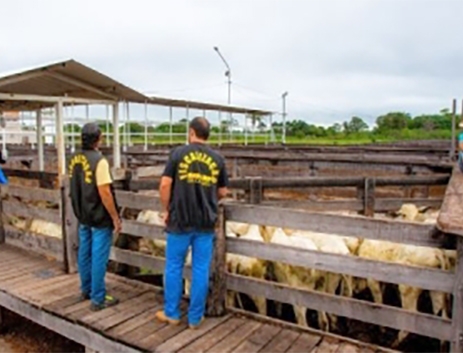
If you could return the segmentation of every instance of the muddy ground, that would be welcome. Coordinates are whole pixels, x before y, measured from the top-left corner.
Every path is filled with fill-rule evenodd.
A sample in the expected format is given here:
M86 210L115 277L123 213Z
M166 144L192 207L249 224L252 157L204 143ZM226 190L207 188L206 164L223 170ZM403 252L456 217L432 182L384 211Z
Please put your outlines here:
M85 351L84 347L28 320L21 317L9 311L5 311L4 319L5 325L0 331L0 352L5 353L42 353L75 352L79 353Z

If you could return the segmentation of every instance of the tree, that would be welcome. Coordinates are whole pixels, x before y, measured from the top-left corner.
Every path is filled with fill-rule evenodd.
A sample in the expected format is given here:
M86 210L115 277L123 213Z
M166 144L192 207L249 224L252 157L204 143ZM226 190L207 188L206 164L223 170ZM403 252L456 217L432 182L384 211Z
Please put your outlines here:
M356 116L353 116L349 122L345 122L343 123L344 131L346 134L357 133L362 132L368 130L368 126L364 121L364 120Z
M384 115L380 116L376 119L376 123L377 127L376 127L375 131L380 133L387 132L393 130L401 130L407 128L412 119L411 120L410 114L402 112L391 112Z

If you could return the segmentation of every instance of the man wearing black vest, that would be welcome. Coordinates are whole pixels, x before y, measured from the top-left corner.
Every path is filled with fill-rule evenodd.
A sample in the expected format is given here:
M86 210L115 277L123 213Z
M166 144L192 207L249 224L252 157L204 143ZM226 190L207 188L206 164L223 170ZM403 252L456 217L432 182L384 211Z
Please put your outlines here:
M196 117L191 122L189 128L189 144L172 150L160 183L160 198L165 211L165 216L167 236L166 253L166 263L164 277L164 310L156 313L156 318L161 321L176 325L180 323L180 303L182 295L182 276L184 263L189 247L192 246L192 276L190 301L188 313L188 321L190 328L196 329L203 320L209 284L209 273L213 250L214 233L218 210L218 200L227 194L228 179L223 157L206 145L210 129L209 121L202 117Z
M113 232L118 233L122 229L113 188L111 175L108 162L98 149L102 139L102 134L97 124L88 123L83 126L81 134L82 144L82 150L72 157L69 165L70 187L73 211L79 222L78 237L79 235L78 267L81 283L81 291L82 299L90 299L92 311L100 310L118 303L117 299L107 294L105 284L105 277L109 256Z

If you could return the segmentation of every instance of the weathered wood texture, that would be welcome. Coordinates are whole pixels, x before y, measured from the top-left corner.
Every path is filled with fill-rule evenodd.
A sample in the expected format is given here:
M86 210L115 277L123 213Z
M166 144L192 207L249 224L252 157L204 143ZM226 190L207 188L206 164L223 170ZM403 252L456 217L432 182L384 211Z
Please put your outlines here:
M383 262L356 257L303 249L290 246L275 244L271 244L237 238L227 238L227 252L258 258L270 261L282 262L290 265L298 266L354 276L362 278L371 278L380 281L398 284L406 284L420 288L431 290L442 291L448 293L452 293L455 279L455 275L451 272Z
M255 296L263 296L269 299L284 303L292 304L330 313L340 316L354 318L361 321L415 333L444 340L450 340L452 336L451 328L452 324L450 320L442 319L437 316L412 312L385 305L376 304L364 301L324 293L311 290L298 289L283 284L254 279L238 275L227 274L227 289Z
M289 209L238 204L226 204L225 207L227 221L234 221L246 223L254 223L278 227L313 231L322 233L343 235L417 245L419 246L442 247L446 244L446 237L442 234L435 234L435 228L433 225L408 222L401 222L385 220L367 219L362 217L344 216Z
M3 201L3 212L7 214L18 216L26 218L35 218L47 221L52 223L61 224L61 216L59 210L55 209L51 209L39 208L34 206L30 206L20 202L16 201Z
M463 236L463 194L463 174L460 170L457 164L454 169L446 190L444 200L442 204L439 216L437 220L437 227L444 232Z
M77 272L77 255L79 243L78 238L78 221L75 215L73 210L70 196L69 179L64 179L62 187L63 187L63 202L65 202L64 207L64 216L65 214L64 225L65 232L63 238L66 243L65 247L66 251L66 264L68 273L73 273Z
M454 282L453 300L452 321L452 329L451 352L463 352L463 238L458 236L457 245L456 274L456 278Z
M267 351L310 352L317 347L323 347L332 351L347 343L360 351L370 349L370 345L328 334L326 337L313 330L269 319L266 323L235 312L218 318L209 318L196 330L188 330L186 322L187 303L183 300L181 305L182 321L178 327L155 321L154 314L162 308L162 296L158 289L150 285L130 280L111 274L107 275L107 290L121 300L117 306L96 312L90 310L88 301L80 301L79 296L79 280L77 274L65 274L53 263L2 244L0 248L0 255L3 261L0 265L0 269L14 263L15 270L11 272L0 271L0 307L4 307L83 345L90 349L101 352L128 352L132 353L148 351L163 352L196 352L200 351L225 352L248 352ZM382 351L381 347L376 347L375 351Z
M211 266L210 286L207 307L207 312L209 316L221 316L225 314L226 283L226 242L225 216L223 207L219 207L218 222L216 232L216 236L214 242L214 254Z
M40 188L35 188L22 186L12 185L2 186L2 195L14 196L29 201L46 201L52 203L57 204L61 202L60 198L60 194L58 190L51 190Z

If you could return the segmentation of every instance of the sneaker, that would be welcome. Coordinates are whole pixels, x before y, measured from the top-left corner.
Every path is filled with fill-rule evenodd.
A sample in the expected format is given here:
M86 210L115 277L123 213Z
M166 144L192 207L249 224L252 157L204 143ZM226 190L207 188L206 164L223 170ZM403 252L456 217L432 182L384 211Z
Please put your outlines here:
M92 311L96 311L104 309L115 305L119 303L119 300L109 295L106 295L105 298L104 302L100 304L91 303L91 309Z
M180 320L173 319L169 318L165 315L164 311L159 311L155 314L155 318L159 321L164 323L168 323L172 325L178 325L180 322Z
M189 328L192 329L198 329L204 321L204 316L197 324L193 325L194 324L189 324Z
M83 301L88 300L90 299L90 295L87 293L83 293L83 291L80 295L80 300Z

